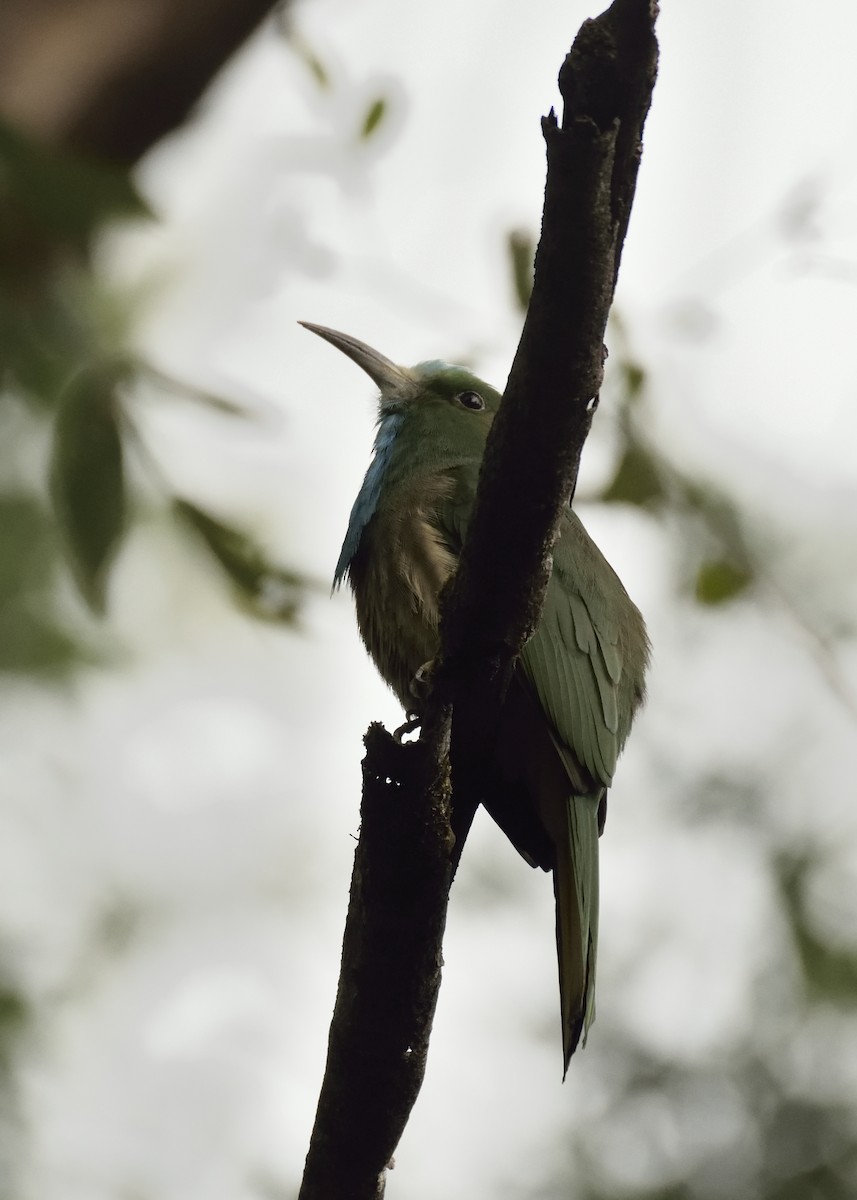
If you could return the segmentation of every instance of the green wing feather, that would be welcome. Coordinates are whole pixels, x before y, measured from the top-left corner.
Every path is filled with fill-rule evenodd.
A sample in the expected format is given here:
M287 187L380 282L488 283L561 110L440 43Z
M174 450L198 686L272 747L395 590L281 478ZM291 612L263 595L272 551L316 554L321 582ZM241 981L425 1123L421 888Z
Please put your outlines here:
M557 918L557 936L565 1068L582 1034L584 1039L594 1015L595 974L598 933L599 867L598 814L600 801L613 777L618 753L620 660L617 652L618 631L609 614L600 610L580 579L587 577L579 555L585 544L577 535L576 519L569 514L554 552L554 565L539 626L521 654L522 669L551 725L552 737L569 779L566 795L542 798L542 803L564 809L566 839L557 838L554 880Z
M622 667L619 649L619 622L606 604L602 588L596 596L592 587L586 587L587 559L598 553L573 514L568 514L554 553L554 565L539 626L521 654L522 667L552 725L555 736L562 747L570 751L588 777L587 790L601 790L611 784L620 747L621 725L619 708ZM581 783L579 771L569 771L577 786Z
M598 929L599 806L613 778L616 763L642 695L648 645L642 620L619 580L570 509L564 515L540 624L520 656L524 673L550 722L553 740L568 775L570 789L564 800L568 825L568 855L558 843L555 882L557 905L557 937L566 1068L581 1033L584 1038L595 1013L594 992Z
M627 735L637 700L630 695L620 635L627 608L639 617L619 581L573 512L567 509L554 551L554 565L539 626L523 650L520 661L524 672L550 722L557 747L565 760L574 787L600 791L612 782L618 754ZM460 464L449 472L454 485L441 501L436 514L438 525L453 552L458 553L466 533L478 477L478 462Z
M554 873L557 916L557 937L565 1066L594 1017L594 994L598 923L599 880L598 863L599 807L613 777L617 759L641 697L648 647L642 620L618 579L570 508L564 515L540 624L520 656L521 673L547 719L550 735L568 778L561 795L532 796L557 852ZM476 486L478 464L464 464L450 472L456 483L438 511L438 523L456 553L466 532Z

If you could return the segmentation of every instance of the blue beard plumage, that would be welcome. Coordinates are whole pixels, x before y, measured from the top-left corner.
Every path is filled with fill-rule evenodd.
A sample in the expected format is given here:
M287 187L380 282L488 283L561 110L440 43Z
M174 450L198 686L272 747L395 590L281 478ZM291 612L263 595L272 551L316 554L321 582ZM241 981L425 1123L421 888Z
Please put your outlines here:
M402 412L389 412L381 415L373 447L373 457L351 510L346 534L335 569L332 590L337 590L348 576L350 565L358 549L363 531L375 513L382 490L384 478L390 463L394 444L404 420Z

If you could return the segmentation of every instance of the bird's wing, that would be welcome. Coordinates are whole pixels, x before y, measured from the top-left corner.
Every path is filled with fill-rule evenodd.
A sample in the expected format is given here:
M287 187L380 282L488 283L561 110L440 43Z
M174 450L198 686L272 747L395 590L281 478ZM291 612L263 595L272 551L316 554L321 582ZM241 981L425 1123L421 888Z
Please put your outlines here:
M599 807L614 770L625 729L620 720L620 683L623 668L618 619L613 607L614 576L573 513L567 511L555 549L553 567L540 624L521 654L520 681L537 702L567 777L553 775L548 762L536 775L530 797L554 846L554 881L557 909L557 937L565 1066L593 1019L598 926L598 861ZM470 519L477 472L459 468L452 474L456 481L437 509L437 525L454 553L459 552ZM508 746L501 753L526 756L527 731L515 726L514 713ZM527 711L528 700L510 694L509 705Z
M603 798L612 778L626 728L622 716L623 663L617 602L622 587L570 509L565 515L553 553L553 568L539 626L522 651L520 663L549 723L552 738L567 774L570 793L555 789L536 798L544 822L551 831L557 853L554 878L557 912L557 938L565 1070L581 1036L584 1040L595 1013L595 980L598 934L599 865L598 838L603 822Z
M619 622L604 606L610 594L596 597L586 588L579 555L575 554L576 533L566 526L554 549L554 565L539 626L521 653L521 665L552 727L555 741L573 781L583 767L597 791L611 784L624 731L620 729L619 688L623 668L619 638Z
M611 581L616 578L570 509L563 519L561 534L554 547L554 565L539 626L521 654L522 671L550 722L552 734L575 790L600 791L611 783L618 754L627 731L621 718L619 685L623 670L618 614L613 610ZM463 464L449 472L455 483L437 510L437 522L453 553L459 552L471 514L478 475L478 464ZM592 585L599 578L598 594Z
M431 516L438 531L451 551L457 556L460 552L472 513L480 465L478 460L467 460L448 467L439 473L447 483L447 487L435 489L437 497Z

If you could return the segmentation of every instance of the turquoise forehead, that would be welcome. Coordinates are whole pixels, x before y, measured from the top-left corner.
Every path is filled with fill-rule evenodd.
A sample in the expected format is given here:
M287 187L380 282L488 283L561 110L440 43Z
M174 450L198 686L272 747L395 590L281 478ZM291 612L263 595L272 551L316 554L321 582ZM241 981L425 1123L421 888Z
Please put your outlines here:
M432 360L417 364L413 369L415 374L424 382L442 389L456 392L468 389L480 390L490 386L465 368L442 360Z

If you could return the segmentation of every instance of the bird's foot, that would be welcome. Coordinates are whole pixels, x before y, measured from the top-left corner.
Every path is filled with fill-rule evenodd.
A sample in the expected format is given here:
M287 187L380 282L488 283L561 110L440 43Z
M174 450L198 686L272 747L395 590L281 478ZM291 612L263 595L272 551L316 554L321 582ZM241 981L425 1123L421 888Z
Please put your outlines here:
M417 702L417 706L408 710L406 714L407 719L405 723L394 731L393 738L401 744L405 736L420 727L422 720L422 715L421 711L431 691L434 661L430 660L420 666L410 682L409 687L411 694Z
M407 719L405 723L398 727L393 734L393 738L398 744L402 744L405 736L415 731L421 724L421 716L417 711L409 710L406 714Z
M435 665L434 660L429 660L420 666L411 680L409 686L411 694L423 704L426 700L431 690Z

